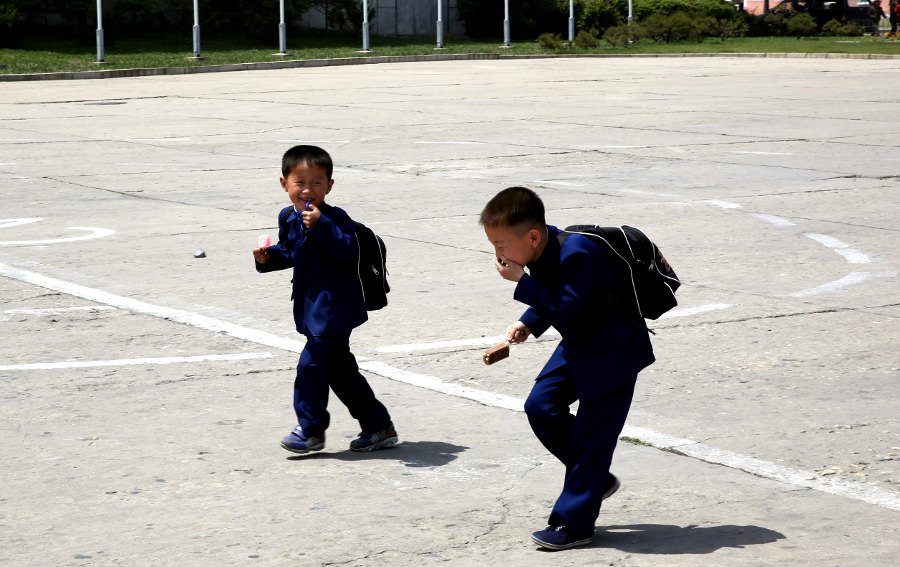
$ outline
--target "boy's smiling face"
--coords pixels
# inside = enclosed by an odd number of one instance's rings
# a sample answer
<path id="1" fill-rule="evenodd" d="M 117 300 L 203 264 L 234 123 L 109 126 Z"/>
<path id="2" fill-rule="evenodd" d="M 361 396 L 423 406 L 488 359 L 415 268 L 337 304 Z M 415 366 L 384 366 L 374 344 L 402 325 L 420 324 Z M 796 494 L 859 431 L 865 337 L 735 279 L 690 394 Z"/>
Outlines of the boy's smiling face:
<path id="1" fill-rule="evenodd" d="M 543 250 L 542 244 L 545 240 L 537 229 L 522 230 L 518 231 L 504 225 L 498 226 L 485 226 L 484 230 L 488 239 L 494 247 L 496 256 L 500 261 L 509 260 L 521 266 L 525 266 L 538 258 Z"/>
<path id="2" fill-rule="evenodd" d="M 331 189 L 335 180 L 329 179 L 326 169 L 306 162 L 301 162 L 294 166 L 287 178 L 281 176 L 280 181 L 283 188 L 288 194 L 291 201 L 297 210 L 301 211 L 306 209 L 306 204 L 310 203 L 318 207 L 324 202 L 325 197 Z"/>

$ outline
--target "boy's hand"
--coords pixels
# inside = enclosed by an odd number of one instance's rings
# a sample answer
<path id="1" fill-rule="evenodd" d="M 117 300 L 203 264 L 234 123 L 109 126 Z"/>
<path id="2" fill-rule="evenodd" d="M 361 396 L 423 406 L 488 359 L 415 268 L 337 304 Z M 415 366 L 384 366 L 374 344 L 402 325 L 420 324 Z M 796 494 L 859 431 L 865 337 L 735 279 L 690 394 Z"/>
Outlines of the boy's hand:
<path id="1" fill-rule="evenodd" d="M 521 321 L 517 321 L 507 328 L 506 338 L 507 342 L 514 344 L 525 342 L 531 333 L 529 329 Z"/>
<path id="2" fill-rule="evenodd" d="M 256 262 L 260 264 L 266 264 L 269 258 L 267 248 L 255 248 L 253 251 L 253 255 Z"/>
<path id="3" fill-rule="evenodd" d="M 307 229 L 313 228 L 321 216 L 321 212 L 315 205 L 310 202 L 307 203 L 307 208 L 301 212 L 303 226 Z"/>
<path id="4" fill-rule="evenodd" d="M 504 279 L 515 282 L 518 282 L 524 274 L 524 267 L 510 260 L 504 256 L 501 256 L 495 259 L 495 266 L 498 272 Z"/>

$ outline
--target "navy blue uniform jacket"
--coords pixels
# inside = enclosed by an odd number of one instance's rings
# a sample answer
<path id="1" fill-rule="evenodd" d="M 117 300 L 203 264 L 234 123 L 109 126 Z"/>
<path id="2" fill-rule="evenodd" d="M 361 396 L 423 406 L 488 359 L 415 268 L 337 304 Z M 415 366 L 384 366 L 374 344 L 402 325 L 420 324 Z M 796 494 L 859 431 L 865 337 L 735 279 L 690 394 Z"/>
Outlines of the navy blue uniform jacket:
<path id="1" fill-rule="evenodd" d="M 574 234 L 565 239 L 561 247 L 558 239 L 559 229 L 548 225 L 548 242 L 540 257 L 528 265 L 529 272 L 520 279 L 513 294 L 515 299 L 530 306 L 520 319 L 535 336 L 541 336 L 551 325 L 560 333 L 562 340 L 538 377 L 544 376 L 565 365 L 569 366 L 580 400 L 589 400 L 633 381 L 639 371 L 655 361 L 646 327 L 641 320 L 628 320 L 609 306 L 609 291 L 626 289 L 626 281 L 614 270 L 609 258 L 602 248 L 586 236 Z"/>
<path id="2" fill-rule="evenodd" d="M 359 254 L 354 222 L 344 210 L 322 203 L 319 208 L 322 214 L 312 229 L 303 230 L 301 217 L 290 205 L 279 214 L 279 242 L 267 249 L 269 258 L 266 264 L 255 263 L 258 272 L 269 272 L 293 267 L 292 294 L 294 319 L 297 330 L 305 336 L 321 336 L 348 333 L 366 321 L 367 314 L 357 271 Z"/>

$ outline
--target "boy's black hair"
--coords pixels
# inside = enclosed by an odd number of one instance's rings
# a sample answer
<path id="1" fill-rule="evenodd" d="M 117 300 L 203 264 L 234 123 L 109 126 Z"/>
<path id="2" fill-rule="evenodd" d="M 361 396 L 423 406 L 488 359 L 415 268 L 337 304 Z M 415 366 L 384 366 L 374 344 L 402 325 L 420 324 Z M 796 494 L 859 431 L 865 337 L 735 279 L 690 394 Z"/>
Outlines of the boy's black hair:
<path id="1" fill-rule="evenodd" d="M 501 191 L 490 200 L 484 208 L 478 221 L 482 226 L 491 227 L 505 226 L 515 231 L 528 230 L 532 228 L 541 229 L 546 226 L 544 205 L 536 193 L 530 189 L 523 187 L 510 187 Z"/>
<path id="2" fill-rule="evenodd" d="M 325 169 L 329 180 L 332 178 L 333 168 L 333 164 L 331 156 L 323 149 L 319 147 L 310 145 L 297 145 L 286 151 L 282 160 L 282 173 L 283 177 L 287 178 L 292 170 L 299 164 L 304 163 Z"/>

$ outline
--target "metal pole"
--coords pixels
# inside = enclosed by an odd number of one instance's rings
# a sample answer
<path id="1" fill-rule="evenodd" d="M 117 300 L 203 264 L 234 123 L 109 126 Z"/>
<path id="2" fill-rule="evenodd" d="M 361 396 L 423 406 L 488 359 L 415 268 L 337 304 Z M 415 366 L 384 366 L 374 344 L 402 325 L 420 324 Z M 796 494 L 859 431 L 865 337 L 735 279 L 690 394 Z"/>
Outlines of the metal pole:
<path id="1" fill-rule="evenodd" d="M 505 15 L 504 22 L 504 41 L 503 45 L 506 47 L 510 47 L 510 37 L 509 14 L 509 5 L 508 0 L 504 0 Z"/>
<path id="2" fill-rule="evenodd" d="M 437 0 L 437 19 L 436 48 L 443 48 L 443 33 L 442 10 L 442 0 Z"/>
<path id="3" fill-rule="evenodd" d="M 364 51 L 369 51 L 369 32 L 368 9 L 367 0 L 363 0 L 363 15 L 362 38 L 363 42 L 362 49 Z"/>
<path id="4" fill-rule="evenodd" d="M 627 25 L 628 35 L 627 44 L 631 45 L 632 41 L 632 29 L 633 11 L 632 0 L 628 0 L 628 8 Z"/>
<path id="5" fill-rule="evenodd" d="M 280 11 L 279 34 L 279 54 L 286 55 L 286 36 L 285 13 L 285 9 L 284 0 L 280 0 Z"/>
<path id="6" fill-rule="evenodd" d="M 193 3 L 194 14 L 193 37 L 193 55 L 195 58 L 199 58 L 201 54 L 200 39 L 199 13 L 198 10 L 198 0 L 194 0 Z"/>
<path id="7" fill-rule="evenodd" d="M 569 5 L 570 11 L 568 23 L 568 41 L 573 43 L 574 39 L 574 28 L 575 30 L 574 21 L 574 0 L 570 0 Z"/>
<path id="8" fill-rule="evenodd" d="M 105 60 L 105 55 L 104 34 L 102 20 L 102 0 L 97 0 L 97 28 L 96 32 L 97 52 L 97 62 L 102 64 Z"/>

